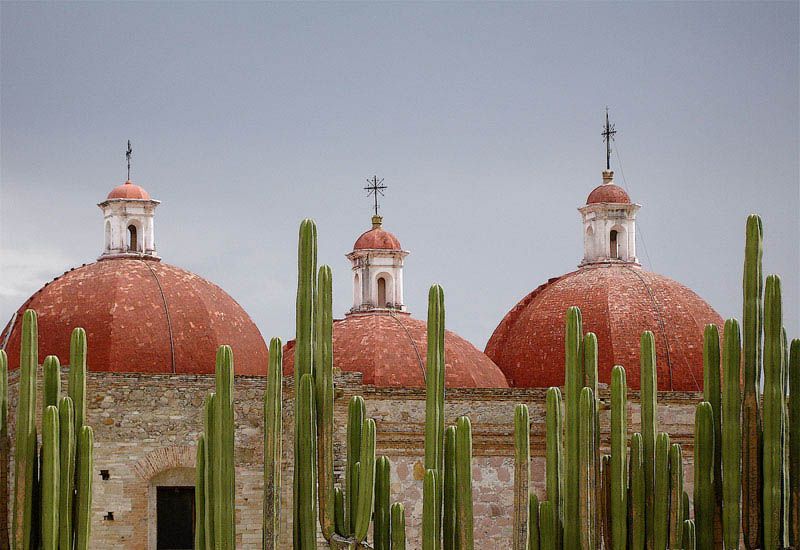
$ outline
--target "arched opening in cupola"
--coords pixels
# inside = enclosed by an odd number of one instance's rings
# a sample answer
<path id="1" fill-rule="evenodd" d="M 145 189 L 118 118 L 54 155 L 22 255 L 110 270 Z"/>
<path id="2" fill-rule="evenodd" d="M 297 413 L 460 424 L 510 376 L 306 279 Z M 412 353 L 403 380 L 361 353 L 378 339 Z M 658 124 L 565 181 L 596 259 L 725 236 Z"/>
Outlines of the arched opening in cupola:
<path id="1" fill-rule="evenodd" d="M 137 229 L 135 225 L 132 224 L 128 226 L 128 235 L 129 237 L 128 250 L 136 252 L 139 251 L 138 239 L 137 234 Z"/>
<path id="2" fill-rule="evenodd" d="M 610 258 L 615 259 L 619 259 L 618 233 L 617 230 L 612 230 L 610 233 Z"/>
<path id="3" fill-rule="evenodd" d="M 381 276 L 377 280 L 378 303 L 378 307 L 384 308 L 387 307 L 387 289 L 386 278 Z"/>

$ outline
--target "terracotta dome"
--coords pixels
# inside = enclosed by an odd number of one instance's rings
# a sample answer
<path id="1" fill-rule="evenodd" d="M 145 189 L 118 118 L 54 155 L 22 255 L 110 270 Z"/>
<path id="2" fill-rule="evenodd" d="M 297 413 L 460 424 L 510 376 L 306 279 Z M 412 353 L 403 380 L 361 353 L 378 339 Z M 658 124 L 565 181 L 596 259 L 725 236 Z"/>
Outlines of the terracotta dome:
<path id="1" fill-rule="evenodd" d="M 149 193 L 141 187 L 128 180 L 124 183 L 116 187 L 108 194 L 107 199 L 128 199 L 151 200 Z"/>
<path id="2" fill-rule="evenodd" d="M 606 203 L 618 203 L 631 204 L 631 200 L 628 194 L 624 189 L 613 183 L 605 183 L 595 188 L 589 195 L 585 204 Z"/>
<path id="3" fill-rule="evenodd" d="M 639 358 L 640 336 L 646 330 L 653 331 L 656 340 L 658 384 L 659 390 L 699 391 L 703 387 L 703 332 L 706 324 L 715 324 L 722 328 L 723 321 L 714 309 L 688 288 L 666 277 L 650 272 L 631 264 L 592 264 L 570 273 L 550 280 L 526 296 L 508 313 L 495 330 L 486 347 L 486 353 L 502 370 L 511 386 L 520 387 L 562 386 L 564 382 L 564 338 L 566 310 L 571 306 L 581 307 L 585 332 L 593 332 L 597 335 L 599 351 L 599 377 L 601 382 L 609 383 L 613 365 L 625 366 L 629 387 L 636 389 L 639 385 Z"/>
<path id="4" fill-rule="evenodd" d="M 373 216 L 373 228 L 360 235 L 353 246 L 353 250 L 379 249 L 386 250 L 402 250 L 401 244 L 395 235 L 383 229 L 381 225 L 382 218 L 378 216 Z"/>
<path id="5" fill-rule="evenodd" d="M 68 361 L 70 336 L 73 327 L 84 327 L 88 342 L 88 367 L 94 371 L 197 374 L 214 373 L 216 348 L 223 343 L 233 347 L 236 374 L 266 374 L 268 352 L 260 332 L 241 306 L 219 287 L 192 273 L 158 261 L 133 259 L 108 259 L 70 270 L 46 285 L 25 302 L 0 335 L 0 342 L 8 341 L 9 364 L 14 368 L 18 367 L 22 313 L 27 309 L 37 310 L 39 321 L 39 353 L 41 361 L 47 355 L 57 355 L 65 365 Z"/>
<path id="6" fill-rule="evenodd" d="M 342 371 L 363 373 L 363 383 L 383 387 L 424 387 L 424 368 L 426 356 L 427 327 L 426 322 L 415 319 L 406 314 L 368 313 L 349 315 L 343 319 L 335 321 L 333 332 L 334 366 Z M 467 341 L 448 330 L 445 337 L 445 353 L 446 357 L 445 380 L 446 387 L 508 387 L 505 377 L 498 367 L 484 354 Z M 283 363 L 284 376 L 293 374 L 295 341 L 291 340 L 284 348 Z"/>

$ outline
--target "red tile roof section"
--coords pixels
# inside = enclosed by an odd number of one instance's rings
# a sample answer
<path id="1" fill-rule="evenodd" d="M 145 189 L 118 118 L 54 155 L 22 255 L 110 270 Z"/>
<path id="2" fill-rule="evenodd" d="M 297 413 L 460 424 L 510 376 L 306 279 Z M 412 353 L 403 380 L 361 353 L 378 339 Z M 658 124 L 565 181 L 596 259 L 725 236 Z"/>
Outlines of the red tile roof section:
<path id="1" fill-rule="evenodd" d="M 108 194 L 107 199 L 131 199 L 150 200 L 151 198 L 148 192 L 144 189 L 129 180 L 124 183 L 116 187 Z"/>
<path id="2" fill-rule="evenodd" d="M 589 195 L 585 204 L 606 203 L 620 203 L 631 204 L 631 200 L 627 192 L 622 188 L 612 183 L 607 184 L 603 184 L 595 188 Z"/>
<path id="3" fill-rule="evenodd" d="M 363 373 L 363 383 L 382 387 L 424 387 L 424 368 L 427 346 L 427 327 L 425 322 L 413 318 L 406 314 L 377 313 L 355 314 L 335 322 L 333 331 L 334 365 L 343 371 Z M 446 358 L 445 381 L 446 387 L 509 387 L 499 368 L 484 354 L 470 343 L 454 333 L 447 330 L 445 338 L 445 352 Z M 292 375 L 294 367 L 294 339 L 284 346 L 283 365 L 284 375 Z"/>
<path id="4" fill-rule="evenodd" d="M 564 382 L 564 335 L 566 310 L 571 306 L 581 307 L 585 332 L 593 332 L 597 335 L 599 351 L 599 380 L 610 384 L 610 373 L 614 365 L 625 366 L 629 388 L 639 389 L 639 350 L 641 333 L 648 329 L 654 333 L 656 342 L 658 385 L 659 390 L 695 391 L 703 389 L 703 331 L 706 324 L 713 323 L 722 328 L 723 321 L 714 309 L 688 288 L 668 278 L 631 265 L 613 264 L 600 264 L 585 267 L 549 281 L 526 296 L 508 313 L 495 330 L 486 347 L 486 354 L 501 368 L 512 387 L 539 387 L 562 386 Z"/>
<path id="5" fill-rule="evenodd" d="M 376 227 L 367 231 L 360 235 L 354 245 L 354 250 L 373 249 L 402 250 L 399 240 L 393 234 L 385 230 L 380 227 Z"/>
<path id="6" fill-rule="evenodd" d="M 158 373 L 214 373 L 216 348 L 223 343 L 233 347 L 236 374 L 266 375 L 268 352 L 259 330 L 239 304 L 218 286 L 190 272 L 161 262 L 135 259 L 108 259 L 73 269 L 44 286 L 21 307 L 12 326 L 7 326 L 0 335 L 2 343 L 10 329 L 7 349 L 11 369 L 18 367 L 22 312 L 29 308 L 37 311 L 39 318 L 39 342 L 40 362 L 47 355 L 57 355 L 63 364 L 68 363 L 70 335 L 74 327 L 82 327 L 87 331 L 89 369 L 95 371 Z"/>

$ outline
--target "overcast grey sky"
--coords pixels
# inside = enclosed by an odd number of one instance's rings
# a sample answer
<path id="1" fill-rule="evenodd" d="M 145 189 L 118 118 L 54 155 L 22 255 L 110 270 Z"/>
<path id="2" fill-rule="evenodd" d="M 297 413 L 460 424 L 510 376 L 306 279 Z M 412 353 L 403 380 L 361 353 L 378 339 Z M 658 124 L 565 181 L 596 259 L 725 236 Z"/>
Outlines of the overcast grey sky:
<path id="1" fill-rule="evenodd" d="M 192 270 L 222 286 L 249 311 L 265 336 L 293 336 L 296 232 L 302 217 L 316 218 L 320 234 L 320 260 L 333 266 L 337 317 L 351 306 L 348 252 L 357 236 L 369 226 L 370 204 L 362 189 L 365 178 L 377 173 L 389 185 L 382 209 L 386 225 L 411 253 L 405 264 L 405 293 L 410 312 L 424 319 L 427 287 L 435 281 L 445 285 L 449 326 L 482 348 L 500 319 L 520 298 L 548 278 L 573 270 L 583 255 L 578 207 L 600 181 L 605 155 L 600 134 L 606 104 L 618 129 L 613 167 L 638 204 L 639 255 L 644 266 L 689 285 L 725 316 L 740 316 L 744 224 L 748 212 L 761 213 L 765 227 L 765 271 L 783 275 L 786 325 L 797 338 L 799 310 L 798 3 L 322 3 L 1 3 L 1 50 L 0 325 L 37 288 L 69 267 L 94 260 L 102 248 L 103 228 L 97 202 L 125 178 L 124 146 L 128 138 L 134 145 L 132 179 L 162 201 L 156 220 L 157 247 L 164 261 Z"/>

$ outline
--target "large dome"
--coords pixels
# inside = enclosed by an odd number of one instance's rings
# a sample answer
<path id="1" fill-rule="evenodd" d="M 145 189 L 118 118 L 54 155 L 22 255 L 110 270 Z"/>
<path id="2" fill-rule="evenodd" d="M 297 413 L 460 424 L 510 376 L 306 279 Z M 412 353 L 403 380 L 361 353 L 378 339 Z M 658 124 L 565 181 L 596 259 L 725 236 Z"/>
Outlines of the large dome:
<path id="1" fill-rule="evenodd" d="M 333 335 L 334 366 L 343 371 L 363 373 L 363 383 L 382 387 L 425 387 L 424 370 L 427 346 L 427 322 L 415 319 L 406 314 L 376 313 L 353 314 L 334 322 Z M 498 367 L 482 352 L 453 332 L 446 331 L 445 342 L 445 387 L 508 387 L 505 377 Z M 294 339 L 284 347 L 283 375 L 292 375 L 294 366 Z"/>
<path id="2" fill-rule="evenodd" d="M 609 383 L 611 370 L 615 364 L 625 366 L 629 387 L 639 388 L 639 358 L 640 336 L 647 329 L 655 334 L 659 390 L 697 391 L 703 388 L 703 333 L 705 324 L 717 324 L 721 329 L 723 321 L 714 309 L 688 288 L 668 278 L 645 270 L 633 264 L 596 263 L 548 281 L 523 298 L 504 318 L 495 330 L 486 347 L 486 353 L 502 370 L 512 387 L 537 387 L 560 386 L 564 384 L 564 339 L 566 310 L 571 306 L 579 306 L 582 312 L 584 331 L 597 334 L 599 351 L 599 377 L 601 382 Z"/>
<path id="3" fill-rule="evenodd" d="M 18 366 L 22 315 L 25 309 L 35 309 L 39 318 L 39 356 L 56 354 L 64 364 L 68 363 L 70 335 L 74 326 L 86 329 L 88 344 L 88 367 L 94 371 L 207 374 L 214 372 L 216 348 L 223 343 L 233 347 L 236 374 L 267 374 L 268 352 L 260 332 L 241 306 L 219 287 L 188 271 L 153 260 L 120 258 L 103 260 L 71 270 L 47 284 L 26 301 L 0 336 L 0 342 L 8 342 L 6 347 L 12 369 Z"/>

